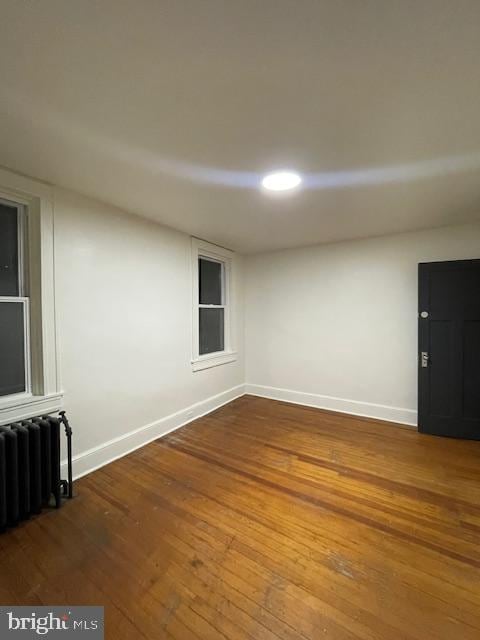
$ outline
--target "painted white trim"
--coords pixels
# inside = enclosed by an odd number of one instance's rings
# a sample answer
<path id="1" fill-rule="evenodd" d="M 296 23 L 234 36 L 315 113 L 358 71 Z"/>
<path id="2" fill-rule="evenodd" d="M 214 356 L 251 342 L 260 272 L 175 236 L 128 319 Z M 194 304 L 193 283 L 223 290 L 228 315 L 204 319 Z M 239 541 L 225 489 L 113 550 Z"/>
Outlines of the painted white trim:
<path id="1" fill-rule="evenodd" d="M 238 352 L 220 352 L 218 353 L 209 354 L 205 356 L 201 356 L 197 359 L 192 361 L 192 367 L 193 371 L 197 371 L 216 366 L 236 361 L 238 356 Z"/>
<path id="2" fill-rule="evenodd" d="M 5 402 L 0 409 L 0 424 L 7 424 L 36 416 L 59 411 L 63 405 L 63 393 L 56 393 L 43 396 L 38 396 L 30 394 L 17 394 L 8 397 L 8 402 Z"/>
<path id="3" fill-rule="evenodd" d="M 411 410 L 308 393 L 251 384 L 241 384 L 214 396 L 115 438 L 74 456 L 73 461 L 74 478 L 80 478 L 168 434 L 246 394 L 317 408 L 324 409 L 403 424 L 412 427 L 416 427 L 416 412 Z M 67 472 L 65 459 L 62 463 L 62 478 Z"/>
<path id="4" fill-rule="evenodd" d="M 398 423 L 417 428 L 417 412 L 414 410 L 346 399 L 323 395 L 246 383 L 245 388 L 246 394 L 312 407 L 323 409 L 386 421 Z"/>
<path id="5" fill-rule="evenodd" d="M 215 410 L 239 397 L 243 396 L 245 392 L 245 385 L 241 384 L 165 417 L 115 438 L 74 456 L 73 461 L 73 472 L 74 478 L 79 478 L 100 468 L 165 435 Z M 67 468 L 65 459 L 61 467 L 62 477 L 66 477 Z"/>
<path id="6" fill-rule="evenodd" d="M 28 296 L 30 300 L 30 319 L 31 371 L 33 396 L 44 398 L 59 394 L 62 388 L 60 379 L 55 310 L 54 265 L 54 233 L 53 188 L 49 185 L 0 168 L 0 197 L 24 207 L 26 211 L 26 232 L 27 240 L 25 248 L 26 257 L 25 262 L 29 265 L 26 277 L 28 284 Z M 28 412 L 32 410 L 27 406 Z"/>

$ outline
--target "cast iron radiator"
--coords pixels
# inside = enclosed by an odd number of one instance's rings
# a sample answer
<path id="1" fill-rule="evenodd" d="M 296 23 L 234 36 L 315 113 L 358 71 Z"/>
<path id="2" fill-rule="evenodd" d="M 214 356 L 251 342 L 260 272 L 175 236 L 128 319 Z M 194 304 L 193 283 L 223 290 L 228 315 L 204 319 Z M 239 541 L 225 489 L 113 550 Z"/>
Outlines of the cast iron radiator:
<path id="1" fill-rule="evenodd" d="M 31 515 L 40 513 L 42 509 L 50 506 L 61 507 L 62 497 L 73 498 L 72 469 L 72 454 L 71 441 L 72 431 L 64 411 L 56 417 L 46 415 L 7 425 L 0 427 L 0 532 L 9 527 L 15 526 L 22 520 L 28 519 Z M 68 480 L 62 480 L 60 476 L 60 438 L 61 424 L 65 427 L 68 452 Z"/>

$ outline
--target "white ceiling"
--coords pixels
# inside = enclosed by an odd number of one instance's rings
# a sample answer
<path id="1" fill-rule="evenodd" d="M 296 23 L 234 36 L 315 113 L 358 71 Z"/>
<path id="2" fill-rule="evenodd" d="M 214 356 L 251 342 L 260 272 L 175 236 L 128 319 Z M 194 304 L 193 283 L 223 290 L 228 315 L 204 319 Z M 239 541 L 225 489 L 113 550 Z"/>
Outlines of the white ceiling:
<path id="1" fill-rule="evenodd" d="M 71 188 L 231 248 L 249 252 L 367 236 L 467 221 L 480 217 L 480 0 L 100 0 L 2 0 L 0 31 L 0 164 L 30 175 Z M 288 196 L 267 196 L 256 187 L 264 171 L 288 167 L 308 174 L 307 188 Z"/>

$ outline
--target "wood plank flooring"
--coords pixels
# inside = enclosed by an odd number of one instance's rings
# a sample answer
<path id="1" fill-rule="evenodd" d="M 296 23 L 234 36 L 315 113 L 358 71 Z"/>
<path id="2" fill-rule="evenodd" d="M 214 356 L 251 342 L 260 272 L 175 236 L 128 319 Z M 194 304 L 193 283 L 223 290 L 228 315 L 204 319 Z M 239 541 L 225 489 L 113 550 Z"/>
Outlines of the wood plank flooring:
<path id="1" fill-rule="evenodd" d="M 480 640 L 480 442 L 457 441 L 420 435 L 412 429 L 246 396 L 80 480 L 75 488 L 79 496 L 57 512 L 47 512 L 0 537 L 0 604 L 104 604 L 107 639 L 137 638 L 187 640 L 307 640 Z"/>

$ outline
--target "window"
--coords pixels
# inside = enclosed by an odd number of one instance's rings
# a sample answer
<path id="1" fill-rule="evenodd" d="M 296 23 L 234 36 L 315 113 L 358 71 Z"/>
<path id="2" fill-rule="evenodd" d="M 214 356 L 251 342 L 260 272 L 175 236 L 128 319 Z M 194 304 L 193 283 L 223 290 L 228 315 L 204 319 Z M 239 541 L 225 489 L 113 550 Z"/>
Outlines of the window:
<path id="1" fill-rule="evenodd" d="M 27 296 L 25 276 L 26 275 L 24 246 L 25 212 L 23 206 L 1 199 L 0 204 L 0 397 L 21 393 L 30 392 L 29 317 L 29 300 Z"/>
<path id="2" fill-rule="evenodd" d="M 232 296 L 232 287 L 231 278 L 233 253 L 227 250 L 196 239 L 192 239 L 193 261 L 193 332 L 194 330 L 192 366 L 195 371 L 234 361 L 236 357 L 236 353 L 232 348 L 231 306 Z"/>
<path id="3" fill-rule="evenodd" d="M 57 355 L 55 311 L 53 225 L 53 196 L 51 187 L 0 168 L 0 425 L 61 409 L 63 394 L 61 390 Z"/>
<path id="4" fill-rule="evenodd" d="M 199 256 L 198 260 L 199 278 L 199 355 L 224 351 L 225 339 L 225 324 L 224 320 L 225 312 L 225 263 L 207 257 Z"/>

